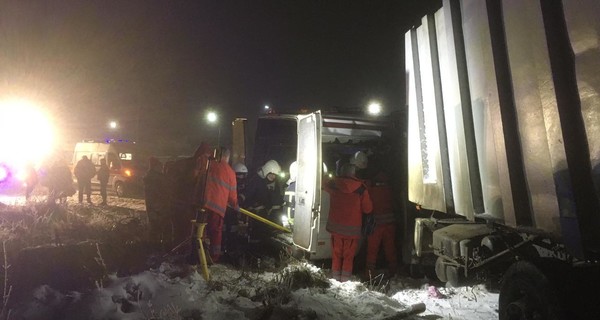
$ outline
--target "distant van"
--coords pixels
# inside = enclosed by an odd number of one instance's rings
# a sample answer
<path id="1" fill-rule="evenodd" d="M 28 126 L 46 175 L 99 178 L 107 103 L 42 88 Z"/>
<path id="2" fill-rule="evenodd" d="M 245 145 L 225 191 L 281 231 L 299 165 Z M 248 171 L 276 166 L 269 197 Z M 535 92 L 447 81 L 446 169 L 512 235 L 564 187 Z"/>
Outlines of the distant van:
<path id="1" fill-rule="evenodd" d="M 100 163 L 101 159 L 105 159 L 110 169 L 110 175 L 108 185 L 115 192 L 117 196 L 122 197 L 136 194 L 140 194 L 143 189 L 143 183 L 142 179 L 147 169 L 144 159 L 140 154 L 138 146 L 134 143 L 130 142 L 100 141 L 86 141 L 76 143 L 72 160 L 72 169 L 83 156 L 87 156 L 94 164 L 97 171 L 100 167 Z M 100 184 L 96 176 L 92 180 L 92 184 Z"/>

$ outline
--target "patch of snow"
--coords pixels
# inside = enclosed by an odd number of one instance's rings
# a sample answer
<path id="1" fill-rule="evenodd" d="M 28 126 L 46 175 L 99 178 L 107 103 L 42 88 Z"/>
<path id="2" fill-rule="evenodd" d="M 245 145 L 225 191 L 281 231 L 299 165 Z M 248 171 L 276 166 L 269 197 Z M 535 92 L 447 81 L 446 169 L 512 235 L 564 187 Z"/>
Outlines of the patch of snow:
<path id="1" fill-rule="evenodd" d="M 207 282 L 194 269 L 185 277 L 169 278 L 169 272 L 180 267 L 164 263 L 159 268 L 128 277 L 114 278 L 109 285 L 86 294 L 64 295 L 45 285 L 35 290 L 31 301 L 20 315 L 24 319 L 53 319 L 60 311 L 63 319 L 149 319 L 165 313 L 194 314 L 200 315 L 204 319 L 247 319 L 264 307 L 262 301 L 254 301 L 249 298 L 276 277 L 279 273 L 248 273 L 223 265 L 211 265 L 211 281 Z M 389 295 L 370 290 L 362 283 L 353 281 L 343 282 L 329 280 L 330 288 L 306 288 L 291 292 L 291 300 L 281 306 L 312 314 L 317 319 L 381 319 L 392 316 L 411 305 L 422 302 L 427 306 L 427 310 L 416 318 L 433 315 L 447 319 L 496 319 L 498 295 L 489 293 L 482 285 L 459 288 L 437 288 L 446 298 L 430 297 L 426 283 L 420 288 L 405 288 L 401 279 L 393 279 Z M 311 264 L 307 269 L 313 272 L 323 272 Z"/>
<path id="2" fill-rule="evenodd" d="M 86 292 L 74 292 L 62 293 L 46 285 L 38 287 L 18 309 L 14 310 L 11 318 L 44 320 L 57 319 L 73 320 L 78 319 L 182 319 L 258 319 L 266 309 L 264 299 L 257 298 L 259 292 L 277 283 L 282 277 L 282 273 L 299 267 L 321 277 L 329 271 L 304 262 L 289 266 L 278 272 L 253 272 L 219 264 L 210 266 L 211 280 L 207 282 L 193 267 L 164 262 L 159 267 L 126 277 L 110 276 L 103 287 Z M 411 317 L 416 319 L 497 319 L 498 295 L 487 291 L 482 285 L 453 288 L 438 287 L 434 290 L 423 280 L 395 277 L 385 287 L 385 293 L 368 289 L 374 287 L 357 281 L 339 282 L 328 278 L 329 288 L 312 287 L 295 290 L 289 294 L 289 300 L 282 300 L 279 307 L 295 311 L 298 318 L 315 319 L 385 319 L 405 310 L 412 305 L 424 303 L 427 309 L 424 313 Z M 69 206 L 77 210 L 92 210 L 93 216 L 100 217 L 107 213 L 123 218 L 145 216 L 144 200 L 110 197 L 108 207 L 73 204 L 71 199 Z"/>

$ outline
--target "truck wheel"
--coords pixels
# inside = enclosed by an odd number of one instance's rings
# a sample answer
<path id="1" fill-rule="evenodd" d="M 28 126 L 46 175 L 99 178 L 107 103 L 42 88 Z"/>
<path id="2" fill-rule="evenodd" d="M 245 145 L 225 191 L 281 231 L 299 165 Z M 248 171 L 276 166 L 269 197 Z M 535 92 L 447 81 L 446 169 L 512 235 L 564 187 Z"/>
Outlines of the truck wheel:
<path id="1" fill-rule="evenodd" d="M 119 197 L 124 197 L 125 195 L 125 188 L 123 183 L 121 182 L 117 182 L 114 187 L 116 195 Z"/>
<path id="2" fill-rule="evenodd" d="M 546 319 L 555 320 L 564 319 L 564 314 L 556 292 L 549 279 L 540 269 L 530 262 L 524 261 L 518 261 L 509 267 L 504 276 L 500 292 L 499 303 L 499 320 L 506 320 L 529 319 Z"/>

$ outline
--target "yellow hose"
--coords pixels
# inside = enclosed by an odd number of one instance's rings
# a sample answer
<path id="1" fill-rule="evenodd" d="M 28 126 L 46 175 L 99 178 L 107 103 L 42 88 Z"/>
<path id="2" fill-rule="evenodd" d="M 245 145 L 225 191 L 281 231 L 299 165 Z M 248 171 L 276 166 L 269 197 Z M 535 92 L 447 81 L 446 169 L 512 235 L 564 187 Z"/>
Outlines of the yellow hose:
<path id="1" fill-rule="evenodd" d="M 272 227 L 285 232 L 291 233 L 291 230 L 275 223 L 258 215 L 247 210 L 242 208 L 239 208 L 239 212 L 240 212 L 254 219 L 264 223 Z"/>

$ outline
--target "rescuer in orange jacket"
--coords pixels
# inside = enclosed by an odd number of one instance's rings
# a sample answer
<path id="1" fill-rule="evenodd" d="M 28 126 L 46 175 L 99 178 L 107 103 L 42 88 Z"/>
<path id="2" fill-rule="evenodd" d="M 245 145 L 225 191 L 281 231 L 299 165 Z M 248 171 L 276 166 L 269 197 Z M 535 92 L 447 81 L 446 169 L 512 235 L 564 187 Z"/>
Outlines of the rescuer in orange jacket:
<path id="1" fill-rule="evenodd" d="M 220 159 L 216 159 L 210 163 L 205 187 L 203 208 L 207 211 L 207 235 L 210 242 L 210 252 L 213 262 L 217 262 L 221 255 L 222 232 L 225 213 L 228 205 L 239 210 L 237 194 L 237 185 L 235 173 L 228 163 L 230 156 L 230 151 L 225 148 L 221 148 L 220 153 Z"/>
<path id="2" fill-rule="evenodd" d="M 326 230 L 332 234 L 332 278 L 341 281 L 346 281 L 351 277 L 353 266 L 353 260 L 358 247 L 358 243 L 361 236 L 362 215 L 371 213 L 373 207 L 369 193 L 364 183 L 355 178 L 355 174 L 356 166 L 349 164 L 344 164 L 341 168 L 340 172 L 341 176 L 335 178 L 325 185 L 325 191 L 329 193 L 330 197 L 330 210 Z"/>
<path id="3" fill-rule="evenodd" d="M 367 189 L 373 203 L 373 213 L 375 220 L 375 228 L 372 234 L 368 236 L 367 255 L 367 259 L 366 263 L 367 269 L 367 278 L 375 277 L 375 270 L 378 252 L 381 246 L 383 246 L 386 260 L 388 264 L 388 276 L 393 276 L 397 269 L 397 260 L 395 244 L 395 235 L 396 227 L 393 207 L 392 190 L 388 176 L 381 170 L 371 181 L 367 183 Z"/>

